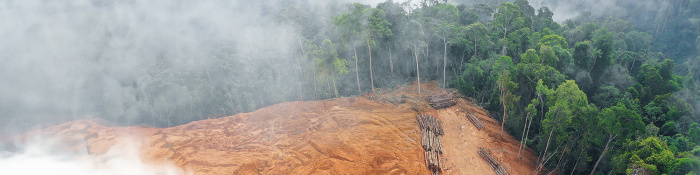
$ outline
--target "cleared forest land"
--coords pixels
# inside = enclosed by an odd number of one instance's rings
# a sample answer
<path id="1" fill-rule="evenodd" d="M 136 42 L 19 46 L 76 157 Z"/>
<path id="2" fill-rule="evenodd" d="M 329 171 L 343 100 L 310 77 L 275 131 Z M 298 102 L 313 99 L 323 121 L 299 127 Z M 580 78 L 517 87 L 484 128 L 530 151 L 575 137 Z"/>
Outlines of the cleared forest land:
<path id="1" fill-rule="evenodd" d="M 479 147 L 486 149 L 508 174 L 530 174 L 536 166 L 534 153 L 528 148 L 522 159 L 517 159 L 519 142 L 510 135 L 500 136 L 501 124 L 488 116 L 487 112 L 465 100 L 455 100 L 456 105 L 437 110 L 431 107 L 427 99 L 432 94 L 455 92 L 439 88 L 435 82 L 422 85 L 422 95 L 417 94 L 417 85 L 398 86 L 394 89 L 379 89 L 377 93 L 361 96 L 318 101 L 300 101 L 283 103 L 270 106 L 255 111 L 222 118 L 203 120 L 169 128 L 135 127 L 109 127 L 97 120 L 79 120 L 47 128 L 37 132 L 26 134 L 22 138 L 37 134 L 47 137 L 61 138 L 67 151 L 85 149 L 91 155 L 105 154 L 112 146 L 125 139 L 130 139 L 141 143 L 139 147 L 141 159 L 150 164 L 172 163 L 192 174 L 431 174 L 424 160 L 424 150 L 421 146 L 421 131 L 416 120 L 417 114 L 429 114 L 440 120 L 444 131 L 442 136 L 441 174 L 497 174 L 494 170 L 478 153 Z M 480 130 L 465 116 L 470 112 L 486 126 Z"/>

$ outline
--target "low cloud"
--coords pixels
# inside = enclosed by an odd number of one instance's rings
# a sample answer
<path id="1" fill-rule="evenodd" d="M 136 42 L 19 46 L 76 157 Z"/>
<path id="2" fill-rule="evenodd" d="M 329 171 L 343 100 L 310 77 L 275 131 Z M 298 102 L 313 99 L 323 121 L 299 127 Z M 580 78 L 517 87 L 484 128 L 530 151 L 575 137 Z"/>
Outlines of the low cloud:
<path id="1" fill-rule="evenodd" d="M 83 147 L 75 148 L 69 146 L 55 138 L 38 137 L 34 137 L 23 144 L 18 144 L 17 150 L 0 150 L 0 174 L 44 175 L 49 174 L 90 175 L 177 175 L 191 174 L 172 164 L 167 163 L 163 164 L 155 165 L 144 162 L 140 156 L 140 143 L 134 141 L 130 139 L 123 139 L 109 149 L 106 153 L 95 155 L 87 153 L 87 148 Z"/>

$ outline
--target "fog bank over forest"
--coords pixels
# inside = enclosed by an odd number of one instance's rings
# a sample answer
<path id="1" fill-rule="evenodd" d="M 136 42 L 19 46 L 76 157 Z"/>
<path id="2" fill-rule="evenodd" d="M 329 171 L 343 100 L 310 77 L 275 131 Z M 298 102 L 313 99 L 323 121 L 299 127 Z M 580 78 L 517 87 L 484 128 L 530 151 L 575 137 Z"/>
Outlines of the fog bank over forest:
<path id="1" fill-rule="evenodd" d="M 188 115 L 199 119 L 229 115 L 292 99 L 289 91 L 300 91 L 287 88 L 296 86 L 300 78 L 291 65 L 297 65 L 296 42 L 288 26 L 275 23 L 274 16 L 280 9 L 293 5 L 311 9 L 323 9 L 333 5 L 341 12 L 341 3 L 329 1 L 234 1 L 212 0 L 191 2 L 187 1 L 138 1 L 114 0 L 41 1 L 37 0 L 16 1 L 2 0 L 0 4 L 0 20 L 4 21 L 0 29 L 0 59 L 4 62 L 0 66 L 0 99 L 1 119 L 8 122 L 21 123 L 25 120 L 30 123 L 45 120 L 66 120 L 72 118 L 99 117 L 115 119 L 119 122 L 134 124 L 165 117 L 177 109 L 188 108 Z M 278 80 L 275 84 L 262 83 L 261 76 Z M 318 13 L 327 13 L 327 21 L 338 12 L 327 11 Z M 376 6 L 379 1 L 362 1 Z M 235 101 L 249 98 L 249 102 Z"/>
<path id="2" fill-rule="evenodd" d="M 221 116 L 251 109 L 230 104 L 214 104 L 222 102 L 211 98 L 237 98 L 241 96 L 259 96 L 253 92 L 266 88 L 260 86 L 277 86 L 274 93 L 284 94 L 283 83 L 293 84 L 297 79 L 288 65 L 292 62 L 291 37 L 285 27 L 274 24 L 269 15 L 290 3 L 227 1 L 90 1 L 86 0 L 66 1 L 0 1 L 0 20 L 4 22 L 0 29 L 0 59 L 4 62 L 0 66 L 0 107 L 4 123 L 11 122 L 19 123 L 27 117 L 37 120 L 50 120 L 57 117 L 77 118 L 90 117 L 112 118 L 125 123 L 143 123 L 143 118 L 150 120 L 161 115 L 172 115 L 170 111 L 190 107 L 188 115 L 204 118 L 211 114 L 192 106 L 210 106 L 214 108 L 230 108 L 219 110 Z M 264 72 L 277 74 L 269 77 L 284 80 L 278 84 L 254 84 L 255 77 Z M 269 101 L 267 105 L 280 101 Z"/>

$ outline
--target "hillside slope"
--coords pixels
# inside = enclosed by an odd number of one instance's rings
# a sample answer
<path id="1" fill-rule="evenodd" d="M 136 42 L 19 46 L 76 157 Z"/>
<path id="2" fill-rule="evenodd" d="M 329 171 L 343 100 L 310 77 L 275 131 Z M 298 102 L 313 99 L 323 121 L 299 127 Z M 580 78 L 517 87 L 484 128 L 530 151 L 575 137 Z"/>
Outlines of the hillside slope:
<path id="1" fill-rule="evenodd" d="M 125 127 L 106 127 L 96 120 L 79 120 L 40 130 L 39 135 L 62 138 L 68 149 L 85 149 L 90 154 L 104 154 L 114 145 L 125 138 L 134 139 L 140 143 L 141 159 L 152 164 L 171 162 L 189 172 L 196 174 L 260 174 L 428 174 L 420 141 L 420 131 L 416 122 L 417 111 L 430 114 L 441 120 L 444 126 L 443 147 L 444 153 L 442 157 L 444 174 L 496 174 L 477 153 L 477 147 L 485 147 L 501 162 L 510 174 L 530 174 L 535 167 L 535 156 L 529 149 L 522 160 L 517 158 L 519 144 L 511 135 L 500 136 L 500 124 L 486 115 L 486 111 L 458 100 L 458 105 L 438 110 L 429 107 L 424 99 L 425 95 L 447 91 L 437 87 L 436 82 L 422 85 L 424 96 L 417 96 L 417 86 L 400 86 L 393 90 L 383 90 L 361 97 L 343 98 L 321 101 L 289 102 L 266 107 L 256 111 L 222 118 L 197 121 L 171 128 Z M 486 129 L 478 130 L 466 119 L 463 107 L 467 107 L 476 112 L 478 117 L 486 124 Z"/>

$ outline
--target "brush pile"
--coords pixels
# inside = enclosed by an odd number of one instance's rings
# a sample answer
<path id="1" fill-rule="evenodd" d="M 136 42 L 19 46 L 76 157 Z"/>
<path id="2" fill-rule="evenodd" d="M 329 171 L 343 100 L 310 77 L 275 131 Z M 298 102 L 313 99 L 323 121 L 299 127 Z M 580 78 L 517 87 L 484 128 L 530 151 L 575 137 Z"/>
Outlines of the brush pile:
<path id="1" fill-rule="evenodd" d="M 507 171 L 505 170 L 497 160 L 493 158 L 491 154 L 485 149 L 481 147 L 479 147 L 479 149 L 478 153 L 491 167 L 498 175 L 508 175 Z"/>
<path id="2" fill-rule="evenodd" d="M 444 135 L 444 131 L 441 123 L 438 119 L 430 115 L 422 114 L 418 114 L 416 118 L 421 131 L 421 142 L 424 149 L 425 162 L 429 169 L 435 174 L 441 171 L 440 156 L 442 153 L 441 135 Z"/>
<path id="3" fill-rule="evenodd" d="M 452 93 L 441 93 L 429 97 L 428 99 L 429 103 L 433 108 L 438 109 L 447 108 L 452 106 L 456 104 L 457 103 L 453 100 L 453 96 Z"/>

